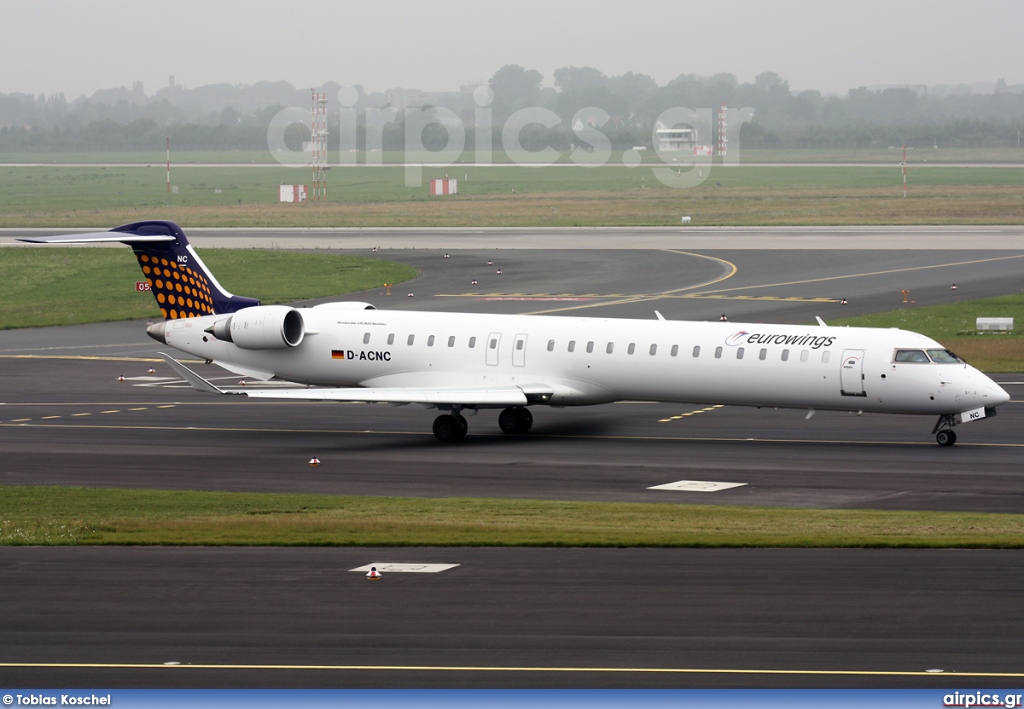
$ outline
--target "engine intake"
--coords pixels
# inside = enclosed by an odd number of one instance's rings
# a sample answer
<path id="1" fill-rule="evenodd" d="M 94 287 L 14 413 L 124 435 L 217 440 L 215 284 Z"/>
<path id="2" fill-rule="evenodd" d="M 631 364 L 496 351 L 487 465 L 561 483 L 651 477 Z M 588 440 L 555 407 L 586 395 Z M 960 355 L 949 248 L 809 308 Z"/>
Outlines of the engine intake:
<path id="1" fill-rule="evenodd" d="M 243 309 L 224 319 L 218 321 L 205 331 L 219 340 L 230 342 L 241 348 L 254 350 L 279 349 L 298 346 L 303 340 L 305 333 L 304 321 L 300 312 L 287 306 L 257 306 Z"/>

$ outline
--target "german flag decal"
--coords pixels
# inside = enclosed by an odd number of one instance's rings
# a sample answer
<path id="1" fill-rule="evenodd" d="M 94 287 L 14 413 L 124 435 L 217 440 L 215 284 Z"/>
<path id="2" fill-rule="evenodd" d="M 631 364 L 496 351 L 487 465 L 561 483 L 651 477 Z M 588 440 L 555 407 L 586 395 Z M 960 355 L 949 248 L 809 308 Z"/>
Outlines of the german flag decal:
<path id="1" fill-rule="evenodd" d="M 332 350 L 332 358 L 335 359 L 342 359 L 342 360 L 346 358 L 344 350 Z"/>

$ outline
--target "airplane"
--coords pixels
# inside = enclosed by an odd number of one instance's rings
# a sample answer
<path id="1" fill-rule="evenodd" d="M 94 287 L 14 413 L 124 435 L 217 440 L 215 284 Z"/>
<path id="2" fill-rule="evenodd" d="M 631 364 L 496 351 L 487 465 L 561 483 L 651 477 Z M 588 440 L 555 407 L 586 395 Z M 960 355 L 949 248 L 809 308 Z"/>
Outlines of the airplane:
<path id="1" fill-rule="evenodd" d="M 533 424 L 532 407 L 584 406 L 632 400 L 808 409 L 807 419 L 818 410 L 937 415 L 932 433 L 941 447 L 956 443 L 955 426 L 993 416 L 1010 398 L 1004 388 L 929 337 L 898 329 L 829 327 L 819 317 L 817 326 L 722 322 L 667 321 L 659 314 L 653 320 L 379 310 L 366 302 L 330 302 L 307 308 L 260 304 L 258 300 L 231 294 L 217 282 L 176 223 L 154 220 L 129 223 L 106 232 L 20 239 L 27 242 L 57 244 L 119 242 L 131 246 L 165 319 L 148 326 L 148 335 L 162 343 L 242 376 L 263 381 L 284 380 L 304 387 L 221 389 L 166 353 L 159 353 L 174 371 L 198 391 L 260 399 L 411 404 L 442 411 L 433 423 L 433 435 L 441 442 L 461 441 L 469 430 L 464 414 L 499 408 L 498 425 L 507 434 L 525 434 Z"/>

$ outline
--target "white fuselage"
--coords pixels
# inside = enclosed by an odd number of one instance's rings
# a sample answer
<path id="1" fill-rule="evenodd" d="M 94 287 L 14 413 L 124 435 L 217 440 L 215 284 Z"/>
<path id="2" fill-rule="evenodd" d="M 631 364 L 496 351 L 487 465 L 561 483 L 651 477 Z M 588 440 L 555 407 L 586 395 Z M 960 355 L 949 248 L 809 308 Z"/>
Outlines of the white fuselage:
<path id="1" fill-rule="evenodd" d="M 246 349 L 214 337 L 206 329 L 226 316 L 216 315 L 166 322 L 166 344 L 246 376 L 334 387 L 522 387 L 546 387 L 551 396 L 543 402 L 555 406 L 586 405 L 622 400 L 643 400 L 943 415 L 1006 402 L 1008 395 L 977 369 L 955 360 L 948 363 L 897 361 L 897 350 L 945 351 L 939 343 L 916 333 L 894 329 L 857 328 L 701 322 L 311 308 L 299 310 L 306 332 L 298 345 L 272 349 Z"/>

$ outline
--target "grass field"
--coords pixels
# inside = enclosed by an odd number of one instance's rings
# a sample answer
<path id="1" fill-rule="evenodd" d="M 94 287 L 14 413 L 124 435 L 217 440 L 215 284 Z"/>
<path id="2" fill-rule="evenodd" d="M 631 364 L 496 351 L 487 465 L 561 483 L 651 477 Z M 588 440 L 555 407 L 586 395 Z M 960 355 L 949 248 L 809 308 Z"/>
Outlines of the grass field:
<path id="1" fill-rule="evenodd" d="M 1024 548 L 1024 515 L 947 512 L 894 512 L 859 510 L 799 510 L 656 504 L 481 499 L 469 498 L 435 499 L 13 486 L 0 486 L 0 545 L 66 545 L 491 546 L 690 547 L 901 547 L 924 548 Z"/>
<path id="2" fill-rule="evenodd" d="M 779 166 L 699 168 L 706 179 L 694 188 L 679 188 L 662 185 L 651 166 L 556 167 L 534 168 L 516 166 L 423 168 L 415 187 L 405 187 L 406 169 L 398 166 L 334 168 L 328 175 L 328 199 L 319 203 L 279 204 L 278 184 L 309 183 L 309 172 L 285 167 L 181 167 L 171 174 L 179 193 L 167 195 L 163 165 L 144 167 L 0 167 L 0 227 L 108 227 L 144 218 L 163 218 L 194 226 L 321 226 L 386 227 L 679 225 L 681 215 L 691 215 L 693 225 L 1001 224 L 1024 224 L 1024 167 L 955 167 L 910 169 L 908 197 L 903 198 L 900 167 Z M 431 198 L 427 180 L 446 174 L 459 179 L 459 195 Z M 669 167 L 658 167 L 670 176 L 680 177 Z"/>
<path id="3" fill-rule="evenodd" d="M 129 249 L 119 248 L 83 248 L 53 247 L 0 249 L 0 329 L 162 317 L 152 293 L 136 291 L 135 283 L 144 279 L 135 259 Z M 203 259 L 228 291 L 258 298 L 266 304 L 286 302 L 359 291 L 408 280 L 417 274 L 412 267 L 385 261 L 323 252 L 314 254 L 279 251 L 206 249 L 200 252 Z"/>

